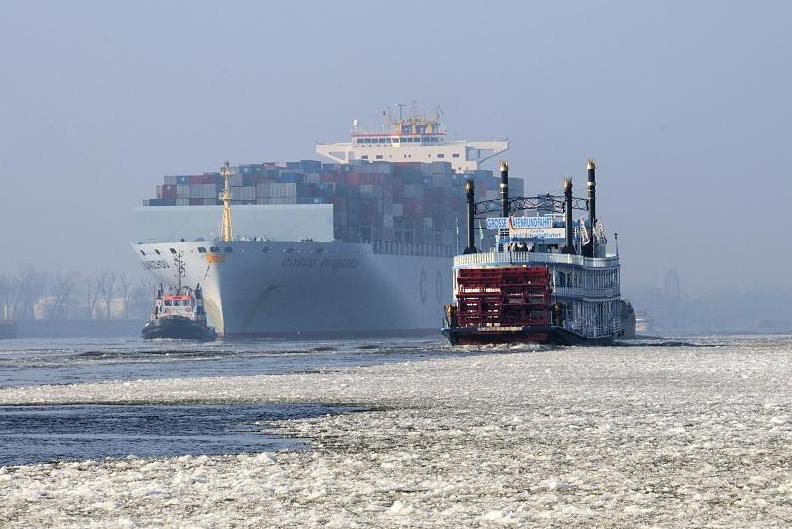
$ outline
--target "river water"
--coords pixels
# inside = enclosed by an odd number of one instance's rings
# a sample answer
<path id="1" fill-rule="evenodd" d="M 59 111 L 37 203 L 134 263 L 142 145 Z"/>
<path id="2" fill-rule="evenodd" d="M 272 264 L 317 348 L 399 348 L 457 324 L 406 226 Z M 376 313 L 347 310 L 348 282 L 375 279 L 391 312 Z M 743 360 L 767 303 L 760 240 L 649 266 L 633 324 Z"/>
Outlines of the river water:
<path id="1" fill-rule="evenodd" d="M 144 341 L 138 338 L 86 339 L 63 339 L 0 340 L 0 388 L 63 385 L 97 382 L 176 378 L 248 376 L 252 375 L 319 372 L 326 370 L 441 357 L 450 353 L 448 346 L 431 340 L 276 341 L 270 340 L 202 343 L 167 340 Z M 266 425 L 275 421 L 357 411 L 356 407 L 306 403 L 236 405 L 84 405 L 0 406 L 0 466 L 57 461 L 132 456 L 144 457 L 234 453 L 303 448 L 300 439 L 287 439 L 267 433 Z"/>
<path id="2" fill-rule="evenodd" d="M 627 342 L 611 347 L 564 347 L 510 346 L 451 348 L 439 339 L 189 344 L 132 340 L 94 341 L 0 341 L 0 505 L 1 527 L 613 527 L 730 527 L 751 528 L 792 527 L 792 336 L 711 336 Z"/>

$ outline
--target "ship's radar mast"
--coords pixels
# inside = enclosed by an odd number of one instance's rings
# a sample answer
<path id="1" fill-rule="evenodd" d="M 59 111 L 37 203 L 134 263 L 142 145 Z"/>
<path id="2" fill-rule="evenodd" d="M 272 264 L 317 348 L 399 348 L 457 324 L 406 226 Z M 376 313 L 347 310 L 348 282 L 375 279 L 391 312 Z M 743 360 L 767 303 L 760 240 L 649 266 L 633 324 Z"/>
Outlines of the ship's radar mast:
<path id="1" fill-rule="evenodd" d="M 230 178 L 233 174 L 230 168 L 230 162 L 226 161 L 220 172 L 224 179 L 224 190 L 220 197 L 223 202 L 223 213 L 221 235 L 221 239 L 225 242 L 231 242 L 233 239 L 233 235 L 231 211 L 230 203 L 231 199 L 230 186 Z"/>

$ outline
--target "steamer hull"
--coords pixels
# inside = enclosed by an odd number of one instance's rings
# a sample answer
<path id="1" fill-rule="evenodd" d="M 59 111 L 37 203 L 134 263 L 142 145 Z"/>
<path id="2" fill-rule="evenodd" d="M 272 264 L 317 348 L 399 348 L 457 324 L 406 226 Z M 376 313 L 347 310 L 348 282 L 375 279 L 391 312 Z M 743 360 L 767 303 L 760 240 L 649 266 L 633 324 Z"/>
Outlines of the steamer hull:
<path id="1" fill-rule="evenodd" d="M 538 326 L 527 326 L 523 327 L 493 329 L 483 328 L 462 328 L 454 329 L 444 328 L 442 332 L 452 345 L 479 345 L 488 344 L 531 343 L 569 346 L 574 345 L 610 345 L 615 337 L 611 336 L 592 338 L 587 338 L 562 328 L 551 326 L 542 327 Z"/>

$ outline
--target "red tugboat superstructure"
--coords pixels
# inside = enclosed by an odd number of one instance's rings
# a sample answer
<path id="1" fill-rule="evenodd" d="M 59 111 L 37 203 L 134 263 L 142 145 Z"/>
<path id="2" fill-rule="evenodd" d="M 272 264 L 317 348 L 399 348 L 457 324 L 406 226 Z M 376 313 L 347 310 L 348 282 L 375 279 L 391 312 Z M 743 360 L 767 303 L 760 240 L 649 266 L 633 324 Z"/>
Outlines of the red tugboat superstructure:
<path id="1" fill-rule="evenodd" d="M 508 189 L 508 163 L 501 163 L 501 199 L 476 202 L 473 180 L 466 182 L 467 208 L 467 245 L 463 254 L 455 257 L 453 267 L 453 287 L 454 303 L 446 305 L 443 333 L 452 344 L 511 343 L 606 344 L 623 334 L 620 316 L 620 269 L 618 253 L 608 254 L 603 222 L 596 217 L 596 194 L 595 161 L 588 160 L 587 199 L 572 197 L 572 182 L 570 178 L 563 179 L 564 196 L 542 195 L 509 198 Z M 475 245 L 476 221 L 496 231 L 495 246 L 489 251 L 479 251 Z M 573 209 L 589 213 L 574 220 Z M 522 211 L 533 211 L 533 216 L 513 216 Z M 497 212 L 499 217 L 487 216 Z"/>

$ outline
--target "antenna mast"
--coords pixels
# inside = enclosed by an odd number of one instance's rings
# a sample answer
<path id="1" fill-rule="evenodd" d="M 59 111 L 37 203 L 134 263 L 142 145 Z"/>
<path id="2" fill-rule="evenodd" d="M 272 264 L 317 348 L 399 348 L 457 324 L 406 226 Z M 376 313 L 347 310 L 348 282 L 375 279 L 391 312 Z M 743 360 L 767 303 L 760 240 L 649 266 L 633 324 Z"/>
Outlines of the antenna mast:
<path id="1" fill-rule="evenodd" d="M 179 251 L 175 259 L 176 266 L 177 284 L 177 289 L 176 293 L 179 294 L 181 293 L 182 285 L 182 278 L 185 273 L 185 269 L 183 261 L 183 251 Z"/>
<path id="2" fill-rule="evenodd" d="M 399 112 L 399 121 L 401 122 L 403 119 L 403 110 L 405 106 L 408 106 L 406 104 L 400 103 L 395 104 L 398 106 Z"/>
<path id="3" fill-rule="evenodd" d="M 230 168 L 230 162 L 226 161 L 220 172 L 224 179 L 224 190 L 220 197 L 223 202 L 223 213 L 221 235 L 222 242 L 231 242 L 233 239 L 233 235 L 231 211 L 230 203 L 231 199 L 230 186 L 230 178 L 233 174 Z"/>

